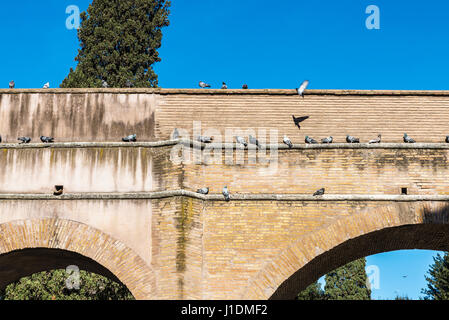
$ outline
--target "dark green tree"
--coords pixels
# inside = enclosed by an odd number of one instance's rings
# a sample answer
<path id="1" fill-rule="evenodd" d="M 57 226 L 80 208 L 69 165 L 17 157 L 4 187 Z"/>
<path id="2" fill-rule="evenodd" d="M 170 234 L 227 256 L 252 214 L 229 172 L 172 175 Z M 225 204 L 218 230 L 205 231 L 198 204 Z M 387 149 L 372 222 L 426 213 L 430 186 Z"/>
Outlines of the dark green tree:
<path id="1" fill-rule="evenodd" d="M 424 299 L 429 300 L 449 300 L 449 256 L 446 252 L 442 257 L 439 253 L 433 258 L 434 262 L 430 267 L 428 272 L 429 276 L 425 276 L 427 283 L 427 287 L 421 291 L 425 295 Z"/>
<path id="2" fill-rule="evenodd" d="M 0 293 L 1 299 L 8 300 L 134 300 L 134 298 L 127 288 L 123 285 L 115 282 L 105 277 L 82 270 L 80 270 L 79 289 L 74 288 L 68 289 L 66 282 L 69 275 L 65 270 L 53 270 L 36 273 L 30 276 L 21 278 L 20 280 L 7 286 L 5 290 Z"/>
<path id="3" fill-rule="evenodd" d="M 371 290 L 370 290 L 365 269 L 366 265 L 366 258 L 361 258 L 363 259 L 356 260 L 325 275 L 325 300 L 370 300 L 371 294 Z"/>
<path id="4" fill-rule="evenodd" d="M 299 300 L 323 300 L 324 298 L 324 292 L 322 289 L 320 284 L 316 281 L 301 292 L 298 295 L 296 299 Z"/>
<path id="5" fill-rule="evenodd" d="M 152 68 L 153 64 L 160 61 L 158 50 L 161 46 L 162 34 L 161 28 L 170 25 L 168 20 L 170 1 L 164 0 L 93 0 L 86 12 L 81 13 L 81 23 L 78 32 L 78 38 L 80 42 L 80 47 L 75 61 L 79 62 L 75 70 L 71 68 L 69 74 L 59 87 L 66 88 L 77 88 L 102 87 L 104 80 L 111 87 L 157 87 L 158 78 Z"/>

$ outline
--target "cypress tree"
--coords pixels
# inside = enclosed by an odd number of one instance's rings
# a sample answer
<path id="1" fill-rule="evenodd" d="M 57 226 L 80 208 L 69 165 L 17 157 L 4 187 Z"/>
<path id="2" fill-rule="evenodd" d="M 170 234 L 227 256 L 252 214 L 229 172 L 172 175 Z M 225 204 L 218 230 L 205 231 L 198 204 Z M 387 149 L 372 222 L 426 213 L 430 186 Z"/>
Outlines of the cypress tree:
<path id="1" fill-rule="evenodd" d="M 301 292 L 300 292 L 296 298 L 296 300 L 323 300 L 324 296 L 324 292 L 322 289 L 320 284 L 316 281 Z"/>
<path id="2" fill-rule="evenodd" d="M 325 298 L 328 300 L 370 300 L 371 292 L 368 284 L 367 286 L 367 277 L 365 269 L 366 265 L 366 259 L 362 258 L 354 261 L 325 275 Z"/>
<path id="3" fill-rule="evenodd" d="M 96 87 L 102 87 L 105 81 L 109 87 L 157 87 L 158 78 L 151 66 L 155 63 L 161 61 L 157 50 L 161 47 L 162 33 L 160 29 L 170 24 L 168 20 L 170 1 L 164 0 L 93 0 L 86 12 L 82 12 L 80 16 L 81 23 L 78 32 L 78 38 L 80 42 L 80 48 L 75 59 L 78 63 L 75 70 L 71 69 L 69 74 L 59 87 L 67 88 Z"/>
<path id="4" fill-rule="evenodd" d="M 428 272 L 429 276 L 425 276 L 427 283 L 427 288 L 420 291 L 425 295 L 424 299 L 429 300 L 449 300 L 449 257 L 447 252 L 442 256 L 439 254 L 433 258 L 434 262 L 430 267 Z"/>

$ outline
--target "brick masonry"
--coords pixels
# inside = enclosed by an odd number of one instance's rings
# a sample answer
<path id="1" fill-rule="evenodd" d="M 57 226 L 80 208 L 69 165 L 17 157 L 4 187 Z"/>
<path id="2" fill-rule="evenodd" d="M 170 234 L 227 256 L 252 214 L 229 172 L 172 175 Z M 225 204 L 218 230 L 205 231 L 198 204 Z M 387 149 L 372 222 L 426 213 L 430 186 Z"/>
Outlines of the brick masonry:
<path id="1" fill-rule="evenodd" d="M 399 92 L 311 91 L 302 100 L 291 90 L 210 91 L 206 90 L 53 90 L 0 91 L 0 132 L 8 144 L 0 145 L 0 262 L 10 266 L 18 255 L 26 256 L 37 265 L 41 262 L 26 249 L 52 249 L 75 253 L 90 260 L 84 260 L 75 255 L 67 257 L 101 272 L 109 272 L 127 286 L 138 299 L 288 299 L 323 274 L 356 258 L 380 252 L 410 248 L 448 250 L 448 145 L 442 144 L 447 128 L 444 120 L 449 99 L 448 92 Z M 251 163 L 252 152 L 242 151 L 241 164 L 227 164 L 222 160 L 212 164 L 173 163 L 170 158 L 174 142 L 153 144 L 144 142 L 167 140 L 174 126 L 186 130 L 191 137 L 193 120 L 201 120 L 203 130 L 215 128 L 222 135 L 226 128 L 256 129 L 278 129 L 278 143 L 286 133 L 297 145 L 291 151 L 280 146 L 275 164 Z M 333 134 L 337 142 L 343 142 L 346 134 L 358 135 L 364 143 L 381 132 L 386 144 L 374 146 L 364 144 L 305 147 L 303 143 L 305 134 L 318 138 Z M 16 136 L 31 134 L 37 139 L 43 130 L 59 137 L 60 144 L 44 147 L 40 144 L 21 146 L 12 143 Z M 30 269 L 18 267 L 15 273 L 0 273 L 0 285 L 26 274 Z M 124 134 L 137 132 L 141 142 L 133 146 L 117 142 Z M 310 115 L 300 131 L 292 124 L 291 115 Z M 423 144 L 405 146 L 400 144 L 404 131 Z M 64 184 L 66 195 L 60 198 L 52 197 L 54 184 Z M 203 186 L 210 187 L 211 196 L 203 197 L 190 193 Z M 226 203 L 220 194 L 224 184 L 230 188 L 232 200 Z M 327 191 L 324 197 L 314 198 L 310 195 L 323 186 Z M 400 196 L 401 188 L 407 188 L 408 196 Z M 31 119 L 40 119 L 37 127 Z"/>

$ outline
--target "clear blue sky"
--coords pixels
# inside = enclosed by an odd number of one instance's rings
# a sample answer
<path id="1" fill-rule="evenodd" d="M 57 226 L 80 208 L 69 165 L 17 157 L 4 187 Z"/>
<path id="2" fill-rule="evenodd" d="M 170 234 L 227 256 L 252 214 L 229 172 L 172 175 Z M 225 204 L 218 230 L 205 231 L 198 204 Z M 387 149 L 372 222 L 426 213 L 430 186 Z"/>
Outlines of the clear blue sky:
<path id="1" fill-rule="evenodd" d="M 449 0 L 414 1 L 406 0 L 374 0 L 370 1 L 340 0 L 317 0 L 313 1 L 291 0 L 270 1 L 266 0 L 173 0 L 170 19 L 171 25 L 164 30 L 163 44 L 160 53 L 162 61 L 154 67 L 159 75 L 159 86 L 169 88 L 195 88 L 201 79 L 218 88 L 223 80 L 232 88 L 240 88 L 244 82 L 251 88 L 295 88 L 304 79 L 310 79 L 310 88 L 323 89 L 406 89 L 449 90 Z M 14 79 L 18 88 L 39 88 L 49 80 L 51 87 L 58 87 L 71 68 L 76 66 L 74 60 L 79 46 L 76 31 L 66 29 L 66 6 L 77 5 L 83 12 L 88 6 L 91 0 L 23 0 L 19 1 L 2 1 L 0 15 L 3 48 L 0 52 L 0 88 L 6 88 L 10 80 Z M 380 290 L 373 290 L 373 298 L 392 298 L 398 294 L 419 298 L 421 289 L 425 286 L 424 276 L 435 252 L 414 250 L 385 253 L 368 258 L 368 265 L 375 264 L 381 270 Z M 380 10 L 380 30 L 368 30 L 365 26 L 366 15 L 365 10 L 368 5 L 377 5 Z"/>

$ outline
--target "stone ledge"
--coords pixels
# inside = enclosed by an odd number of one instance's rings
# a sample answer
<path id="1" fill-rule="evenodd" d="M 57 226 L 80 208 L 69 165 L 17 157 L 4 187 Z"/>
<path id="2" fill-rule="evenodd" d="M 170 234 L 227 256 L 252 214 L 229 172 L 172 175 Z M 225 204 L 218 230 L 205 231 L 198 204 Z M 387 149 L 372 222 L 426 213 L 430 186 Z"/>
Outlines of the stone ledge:
<path id="1" fill-rule="evenodd" d="M 229 89 L 225 90 L 219 89 L 160 88 L 50 88 L 48 89 L 0 89 L 0 94 L 19 94 L 23 93 L 46 94 L 75 94 L 98 93 L 125 94 L 149 94 L 172 95 L 180 94 L 197 95 L 298 95 L 295 89 Z M 349 90 L 331 89 L 307 89 L 304 95 L 335 95 L 339 96 L 344 95 L 369 96 L 449 96 L 449 91 L 443 90 L 361 90 L 353 89 Z"/>
<path id="2" fill-rule="evenodd" d="M 223 196 L 219 194 L 202 195 L 192 191 L 182 190 L 177 190 L 153 192 L 129 193 L 69 193 L 59 196 L 55 196 L 51 194 L 0 194 L 0 200 L 90 200 L 128 200 L 151 199 L 160 199 L 174 197 L 187 197 L 207 201 L 225 201 Z M 355 195 L 347 194 L 326 194 L 322 196 L 315 196 L 303 194 L 231 194 L 231 201 L 315 201 L 377 201 L 400 202 L 433 201 L 440 201 L 449 202 L 449 195 L 385 195 L 359 194 Z"/>

